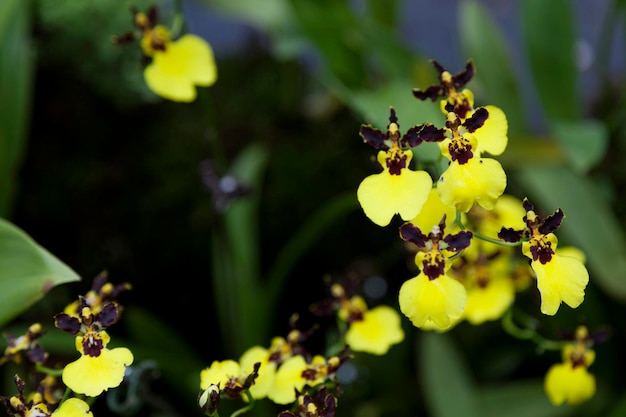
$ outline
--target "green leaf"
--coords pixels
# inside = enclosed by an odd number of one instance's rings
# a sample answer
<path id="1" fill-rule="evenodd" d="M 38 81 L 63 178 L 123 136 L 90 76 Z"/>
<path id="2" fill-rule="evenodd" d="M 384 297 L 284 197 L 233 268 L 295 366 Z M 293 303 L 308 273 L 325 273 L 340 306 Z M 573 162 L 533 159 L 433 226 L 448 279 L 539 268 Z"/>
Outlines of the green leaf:
<path id="1" fill-rule="evenodd" d="M 474 62 L 476 70 L 474 81 L 468 86 L 472 91 L 476 90 L 477 100 L 484 96 L 488 103 L 478 103 L 477 105 L 493 104 L 501 108 L 507 116 L 510 132 L 517 133 L 525 130 L 525 115 L 517 77 L 518 73 L 512 62 L 511 53 L 512 47 L 505 41 L 506 37 L 483 5 L 473 0 L 460 1 L 459 8 L 459 27 L 461 44 L 465 55 Z M 477 89 L 473 88 L 473 83 L 477 83 Z"/>
<path id="2" fill-rule="evenodd" d="M 477 393 L 479 403 L 484 411 L 484 417 L 525 417 L 529 416 L 538 417 L 559 417 L 571 415 L 574 409 L 567 407 L 556 407 L 550 403 L 544 390 L 542 380 L 522 380 L 498 386 L 482 388 Z"/>
<path id="3" fill-rule="evenodd" d="M 424 332 L 420 334 L 421 345 L 419 349 L 420 354 L 419 361 L 421 372 L 419 376 L 424 390 L 426 404 L 432 417 L 484 417 L 478 406 L 473 380 L 467 365 L 449 334 L 443 334 Z"/>
<path id="4" fill-rule="evenodd" d="M 604 157 L 608 144 L 608 131 L 605 125 L 600 122 L 591 120 L 585 120 L 577 122 L 570 121 L 566 122 L 553 122 L 552 127 L 555 137 L 563 147 L 571 165 L 574 171 L 579 174 L 584 174 L 596 165 Z"/>
<path id="5" fill-rule="evenodd" d="M 367 75 L 367 67 L 365 57 L 366 45 L 358 29 L 358 21 L 347 1 L 327 0 L 305 1 L 290 0 L 290 2 L 297 20 L 297 24 L 303 33 L 316 48 L 324 62 L 326 72 L 330 72 L 345 84 L 353 88 L 364 85 Z"/>
<path id="6" fill-rule="evenodd" d="M 13 197 L 16 187 L 16 173 L 22 158 L 30 110 L 33 73 L 33 50 L 30 39 L 30 17 L 29 13 L 30 1 L 6 0 L 0 3 L 0 68 L 0 198 L 0 216 L 8 217 L 12 206 Z"/>
<path id="7" fill-rule="evenodd" d="M 59 284 L 80 280 L 79 276 L 72 269 L 34 241 L 23 231 L 8 221 L 0 218 L 0 328 L 6 324 L 44 296 L 50 289 Z"/>
<path id="8" fill-rule="evenodd" d="M 521 24 L 524 44 L 530 66 L 531 71 L 541 103 L 546 116 L 553 120 L 573 120 L 581 117 L 581 98 L 579 92 L 575 54 L 573 12 L 572 7 L 573 3 L 569 0 L 527 0 L 520 2 L 521 10 Z"/>
<path id="9" fill-rule="evenodd" d="M 519 169 L 514 174 L 514 179 L 525 188 L 530 200 L 538 209 L 549 213 L 561 207 L 566 216 L 557 234 L 562 244 L 570 244 L 576 246 L 585 252 L 592 281 L 605 291 L 607 295 L 622 302 L 626 302 L 626 242 L 622 227 L 608 204 L 589 178 L 575 174 L 572 170 L 562 166 L 543 166 L 537 165 Z"/>
<path id="10" fill-rule="evenodd" d="M 293 14 L 287 0 L 264 0 L 262 7 L 259 7 L 259 3 L 255 0 L 204 0 L 203 2 L 213 10 L 230 17 L 243 20 L 264 31 L 270 33 L 280 31 L 284 28 L 286 24 L 293 22 Z"/>
<path id="11" fill-rule="evenodd" d="M 217 306 L 226 350 L 235 354 L 241 354 L 248 347 L 269 340 L 269 324 L 265 319 L 269 312 L 261 283 L 261 269 L 260 262 L 261 241 L 259 235 L 259 207 L 264 174 L 269 156 L 267 149 L 258 143 L 254 143 L 239 154 L 231 167 L 230 174 L 251 189 L 251 194 L 233 201 L 224 214 L 224 223 L 213 229 L 212 250 L 213 282 L 216 295 Z"/>
<path id="12" fill-rule="evenodd" d="M 413 87 L 409 81 L 399 79 L 376 88 L 365 90 L 343 90 L 338 92 L 352 110 L 366 123 L 370 124 L 384 131 L 389 122 L 390 106 L 395 109 L 401 129 L 405 130 L 417 124 L 428 123 L 439 125 L 445 122 L 445 117 L 439 108 L 439 104 L 428 101 L 422 101 L 415 98 L 412 93 Z"/>

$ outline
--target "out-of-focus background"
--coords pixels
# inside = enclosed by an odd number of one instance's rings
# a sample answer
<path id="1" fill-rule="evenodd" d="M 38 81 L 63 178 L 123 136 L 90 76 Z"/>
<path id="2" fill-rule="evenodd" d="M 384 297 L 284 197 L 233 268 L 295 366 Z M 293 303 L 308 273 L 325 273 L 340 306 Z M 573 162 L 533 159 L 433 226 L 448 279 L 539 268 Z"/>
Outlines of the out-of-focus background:
<path id="1" fill-rule="evenodd" d="M 378 228 L 364 216 L 355 199 L 359 181 L 376 170 L 371 158 L 374 153 L 357 134 L 362 122 L 385 128 L 390 105 L 397 109 L 401 128 L 425 122 L 441 123 L 438 104 L 414 100 L 410 88 L 424 88 L 437 81 L 431 58 L 456 74 L 471 58 L 478 72 L 468 87 L 474 91 L 477 105 L 494 104 L 505 110 L 509 121 L 509 149 L 499 158 L 508 173 L 508 194 L 530 198 L 546 215 L 561 206 L 567 215 L 559 239 L 585 250 L 591 278 L 584 304 L 575 311 L 564 305 L 555 317 L 540 316 L 536 291 L 523 294 L 516 302 L 548 339 L 581 323 L 610 329 L 609 341 L 596 347 L 597 359 L 591 369 L 598 381 L 597 395 L 585 405 L 553 407 L 547 401 L 540 381 L 550 365 L 560 360 L 558 352 L 538 352 L 533 342 L 516 340 L 502 331 L 499 321 L 476 326 L 463 323 L 441 338 L 414 328 L 403 317 L 407 339 L 384 357 L 360 354 L 341 372 L 344 390 L 336 415 L 345 416 L 466 416 L 620 416 L 626 406 L 623 347 L 626 292 L 626 173 L 621 157 L 626 149 L 626 2 L 622 0 L 417 1 L 267 0 L 146 1 L 1 0 L 0 11 L 0 216 L 14 223 L 80 275 L 83 281 L 61 285 L 4 325 L 6 331 L 48 319 L 90 286 L 93 277 L 106 270 L 112 283 L 130 282 L 134 288 L 121 296 L 125 316 L 110 332 L 134 351 L 138 362 L 152 359 L 157 365 L 149 399 L 138 415 L 201 415 L 195 404 L 200 371 L 214 360 L 235 359 L 251 344 L 268 345 L 272 335 L 286 336 L 292 314 L 299 313 L 301 326 L 313 325 L 308 306 L 328 296 L 324 277 L 360 276 L 368 285 L 367 302 L 397 307 L 397 289 L 412 273 L 396 227 Z M 203 36 L 214 48 L 220 79 L 189 105 L 165 101 L 148 90 L 143 81 L 139 44 L 115 45 L 110 38 L 133 30 L 131 6 L 144 11 L 152 4 L 159 8 L 159 21 L 169 26 L 178 11 L 184 14 L 185 31 Z M 215 209 L 214 195 L 206 185 L 207 162 L 222 176 L 231 175 L 250 188 L 250 195 L 233 200 L 225 213 Z M 51 329 L 51 342 L 58 353 L 72 355 L 72 341 L 68 344 Z M 324 332 L 319 332 L 309 340 L 311 350 L 324 348 Z M 12 390 L 11 374 L 5 370 L 2 394 Z M 96 415 L 114 413 L 102 403 Z M 274 416 L 280 408 L 257 409 Z"/>

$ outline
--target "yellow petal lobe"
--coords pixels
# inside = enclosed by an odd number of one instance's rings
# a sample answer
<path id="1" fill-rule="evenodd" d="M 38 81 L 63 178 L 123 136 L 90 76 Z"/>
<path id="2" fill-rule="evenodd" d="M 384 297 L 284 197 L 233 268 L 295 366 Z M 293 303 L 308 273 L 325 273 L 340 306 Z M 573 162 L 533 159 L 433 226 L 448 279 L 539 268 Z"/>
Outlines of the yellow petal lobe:
<path id="1" fill-rule="evenodd" d="M 441 176 L 437 184 L 437 189 L 441 199 L 444 204 L 455 207 L 460 211 L 466 213 L 476 203 L 487 210 L 492 210 L 497 200 L 505 190 L 507 181 L 505 173 L 500 163 L 494 159 L 473 157 L 464 164 L 452 162 L 448 168 Z"/>
<path id="2" fill-rule="evenodd" d="M 431 280 L 422 273 L 416 277 L 408 280 L 402 285 L 399 294 L 399 302 L 402 313 L 406 315 L 416 327 L 427 329 L 434 329 L 445 330 L 451 327 L 457 319 L 461 317 L 465 306 L 467 295 L 464 286 L 456 280 L 445 275 Z"/>
<path id="3" fill-rule="evenodd" d="M 392 175 L 386 167 L 381 173 L 368 176 L 360 184 L 357 191 L 357 198 L 366 216 L 376 224 L 380 226 L 387 226 L 395 214 L 399 214 L 403 220 L 409 220 L 417 216 L 426 200 L 432 187 L 432 179 L 426 171 L 413 171 L 407 168 L 402 169 L 400 175 Z M 405 152 L 410 155 L 410 150 Z"/>
<path id="4" fill-rule="evenodd" d="M 386 354 L 392 345 L 399 343 L 404 340 L 404 331 L 402 330 L 400 317 L 396 311 L 388 306 L 378 306 L 365 312 L 362 320 L 351 323 L 345 338 L 346 342 L 352 350 L 357 351 L 365 352 L 377 355 L 382 355 Z"/>

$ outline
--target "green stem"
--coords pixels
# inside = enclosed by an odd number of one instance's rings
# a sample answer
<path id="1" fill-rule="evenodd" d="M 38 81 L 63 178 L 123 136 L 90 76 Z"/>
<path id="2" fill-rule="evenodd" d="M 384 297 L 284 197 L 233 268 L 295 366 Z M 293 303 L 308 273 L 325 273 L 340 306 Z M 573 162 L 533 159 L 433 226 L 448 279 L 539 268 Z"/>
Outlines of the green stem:
<path id="1" fill-rule="evenodd" d="M 503 246 L 508 246 L 512 247 L 521 245 L 522 241 L 514 242 L 509 242 L 487 236 L 482 234 L 478 232 L 472 231 L 473 236 L 484 241 L 485 241 Z M 459 226 L 461 230 L 467 230 L 463 223 L 461 217 L 461 212 L 457 210 L 456 213 L 455 223 Z"/>
<path id="2" fill-rule="evenodd" d="M 36 364 L 36 371 L 41 372 L 51 376 L 60 377 L 61 377 L 63 372 L 63 368 L 61 369 L 54 369 L 46 367 L 40 364 Z"/>
<path id="3" fill-rule="evenodd" d="M 185 32 L 186 28 L 185 27 L 185 22 L 182 4 L 182 0 L 177 0 L 174 2 L 175 14 L 172 23 L 171 29 L 171 33 L 173 38 L 178 38 L 181 34 Z"/>
<path id="4" fill-rule="evenodd" d="M 547 339 L 538 334 L 534 329 L 528 328 L 522 328 L 516 325 L 513 319 L 513 310 L 511 307 L 501 319 L 503 329 L 512 336 L 518 339 L 525 340 L 529 340 L 533 342 L 542 350 L 561 350 L 566 343 L 562 341 L 556 341 Z"/>
<path id="5" fill-rule="evenodd" d="M 481 234 L 477 232 L 472 232 L 474 236 L 475 237 L 482 240 L 493 243 L 503 246 L 520 246 L 522 242 L 523 241 L 513 242 L 508 242 L 486 236 Z"/>
<path id="6" fill-rule="evenodd" d="M 254 408 L 255 401 L 253 396 L 252 395 L 249 390 L 246 390 L 244 394 L 248 399 L 248 404 L 232 413 L 230 417 L 237 417 L 241 415 L 246 413 Z"/>

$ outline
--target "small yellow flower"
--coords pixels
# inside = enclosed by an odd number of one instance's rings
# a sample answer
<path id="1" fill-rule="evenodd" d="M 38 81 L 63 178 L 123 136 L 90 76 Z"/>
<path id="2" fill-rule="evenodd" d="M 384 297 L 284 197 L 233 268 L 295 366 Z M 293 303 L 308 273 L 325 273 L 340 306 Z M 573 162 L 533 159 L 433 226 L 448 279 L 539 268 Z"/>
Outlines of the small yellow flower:
<path id="1" fill-rule="evenodd" d="M 587 329 L 583 326 L 579 326 L 576 331 L 575 342 L 567 345 L 563 348 L 562 353 L 563 363 L 553 365 L 548 371 L 544 380 L 544 388 L 550 401 L 555 405 L 559 405 L 566 402 L 571 405 L 577 405 L 586 401 L 595 395 L 596 383 L 594 375 L 588 372 L 588 368 L 595 359 L 595 353 L 590 347 L 593 342 L 593 337 L 589 337 Z"/>
<path id="2" fill-rule="evenodd" d="M 123 380 L 126 367 L 133 363 L 133 355 L 129 349 L 122 347 L 111 349 L 105 348 L 110 339 L 106 332 L 102 331 L 97 333 L 89 333 L 83 336 L 77 336 L 75 340 L 76 348 L 81 353 L 81 357 L 64 368 L 62 376 L 63 382 L 76 393 L 84 394 L 91 397 L 96 397 L 106 390 L 119 386 Z M 102 344 L 95 357 L 84 352 L 85 338 L 90 338 L 94 340 L 100 340 Z"/>
<path id="3" fill-rule="evenodd" d="M 395 214 L 399 214 L 404 221 L 415 217 L 421 210 L 432 187 L 432 179 L 426 171 L 414 171 L 408 168 L 413 155 L 411 150 L 392 149 L 388 151 L 379 151 L 377 159 L 383 169 L 381 173 L 368 176 L 360 184 L 357 191 L 357 197 L 367 217 L 379 226 L 387 226 Z M 390 160 L 402 160 L 402 167 L 398 172 L 390 171 L 388 165 Z"/>
<path id="4" fill-rule="evenodd" d="M 527 215 L 523 216 L 527 228 L 520 230 L 503 227 L 497 235 L 502 239 L 509 242 L 514 242 L 526 239 L 522 244 L 522 253 L 531 260 L 531 266 L 537 278 L 537 286 L 541 294 L 541 312 L 548 315 L 555 315 L 562 301 L 573 308 L 579 307 L 584 298 L 584 292 L 589 280 L 589 274 L 583 262 L 585 257 L 580 251 L 568 249 L 562 253 L 557 251 L 558 239 L 554 233 L 560 226 L 565 216 L 560 208 L 547 217 L 539 216 L 534 210 L 534 206 L 525 198 L 522 203 Z"/>
<path id="5" fill-rule="evenodd" d="M 414 153 L 408 147 L 414 146 L 423 140 L 417 134 L 418 126 L 411 128 L 401 137 L 395 111 L 391 107 L 389 121 L 386 134 L 370 125 L 361 125 L 360 134 L 364 141 L 379 150 L 377 157 L 378 162 L 383 169 L 380 173 L 369 176 L 362 181 L 357 190 L 357 198 L 366 216 L 376 224 L 380 226 L 387 226 L 395 214 L 399 214 L 403 220 L 409 220 L 417 216 L 428 197 L 430 191 L 432 187 L 432 179 L 426 171 L 414 171 L 408 168 Z"/>
<path id="6" fill-rule="evenodd" d="M 447 330 L 457 323 L 463 313 L 467 297 L 466 289 L 460 282 L 448 275 L 451 264 L 448 257 L 465 249 L 470 245 L 472 233 L 464 230 L 454 234 L 445 235 L 445 216 L 437 226 L 433 227 L 430 233 L 426 235 L 417 227 L 410 223 L 406 223 L 400 227 L 400 235 L 403 240 L 413 243 L 418 249 L 415 259 L 416 266 L 421 270 L 419 275 L 405 282 L 400 289 L 399 296 L 400 309 L 411 321 L 417 327 L 430 330 Z"/>
<path id="7" fill-rule="evenodd" d="M 576 257 L 561 255 L 557 248 L 557 237 L 552 233 L 542 237 L 538 245 L 549 245 L 554 252 L 548 261 L 544 263 L 539 260 L 531 260 L 531 266 L 537 277 L 537 286 L 541 294 L 541 312 L 547 315 L 555 315 L 562 301 L 572 308 L 576 308 L 584 301 L 585 289 L 589 280 L 589 274 L 583 263 Z M 522 249 L 524 254 L 532 259 L 531 248 L 535 241 L 523 242 Z"/>
<path id="8" fill-rule="evenodd" d="M 346 342 L 352 350 L 357 351 L 365 352 L 377 355 L 382 355 L 386 354 L 392 345 L 402 342 L 404 339 L 404 331 L 402 330 L 400 317 L 394 309 L 388 306 L 381 305 L 363 312 L 362 319 L 351 322 L 345 337 Z"/>
<path id="9" fill-rule="evenodd" d="M 471 129 L 467 136 L 472 136 L 478 141 L 473 150 L 479 157 L 484 151 L 496 156 L 503 153 L 508 143 L 508 124 L 504 112 L 499 108 L 491 105 L 476 109 L 474 107 L 474 96 L 472 91 L 463 87 L 470 82 L 474 75 L 475 69 L 472 61 L 468 61 L 463 71 L 453 75 L 434 59 L 432 62 L 435 68 L 439 73 L 439 84 L 429 87 L 425 90 L 413 89 L 413 95 L 420 100 L 430 99 L 432 101 L 443 98 L 440 102 L 441 110 L 445 116 L 452 112 L 458 117 L 460 122 L 465 124 L 466 120 L 472 118 L 477 112 L 487 113 L 488 117 L 479 129 Z"/>
<path id="10" fill-rule="evenodd" d="M 443 155 L 451 161 L 448 168 L 440 177 L 437 183 L 437 188 L 443 203 L 465 213 L 469 211 L 476 202 L 487 210 L 493 209 L 495 203 L 505 190 L 507 181 L 506 175 L 500 163 L 494 159 L 480 157 L 480 147 L 478 141 L 482 129 L 487 129 L 487 133 L 497 130 L 498 120 L 492 121 L 491 125 L 486 122 L 491 118 L 487 108 L 481 108 L 473 112 L 472 116 L 464 121 L 456 114 L 452 112 L 448 113 L 445 134 L 446 138 L 441 141 L 439 145 Z M 497 139 L 490 137 L 491 141 L 486 142 L 490 148 L 499 151 L 498 141 L 503 141 L 501 137 Z"/>
<path id="11" fill-rule="evenodd" d="M 576 405 L 586 401 L 594 395 L 596 387 L 595 378 L 584 366 L 573 367 L 571 363 L 554 364 L 547 373 L 545 381 L 545 389 L 551 402 L 555 405 L 559 405 L 566 402 L 572 405 Z"/>
<path id="12" fill-rule="evenodd" d="M 165 42 L 163 50 L 153 50 L 152 61 L 144 70 L 144 78 L 149 88 L 158 95 L 170 100 L 180 102 L 192 102 L 197 96 L 196 86 L 209 87 L 217 81 L 217 70 L 211 46 L 201 37 L 191 34 L 187 34 L 174 41 Z"/>

